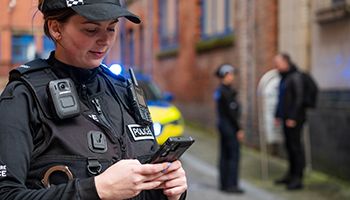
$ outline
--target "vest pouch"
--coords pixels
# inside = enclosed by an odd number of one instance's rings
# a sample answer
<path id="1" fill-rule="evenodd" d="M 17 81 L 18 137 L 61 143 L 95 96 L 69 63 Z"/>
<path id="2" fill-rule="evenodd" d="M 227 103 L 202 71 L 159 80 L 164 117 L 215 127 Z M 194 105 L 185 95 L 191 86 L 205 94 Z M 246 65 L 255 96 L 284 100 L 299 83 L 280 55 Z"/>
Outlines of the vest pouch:
<path id="1" fill-rule="evenodd" d="M 51 156 L 44 156 L 38 159 L 38 160 L 31 164 L 31 168 L 29 171 L 28 177 L 26 185 L 31 189 L 37 189 L 44 188 L 48 185 L 44 185 L 42 182 L 45 176 L 46 172 L 54 167 L 62 169 L 66 166 L 73 178 L 86 178 L 90 177 L 95 176 L 93 172 L 97 172 L 96 175 L 104 171 L 113 164 L 112 161 L 102 158 L 90 158 L 78 156 L 70 155 L 53 155 Z M 58 170 L 51 173 L 51 175 L 48 179 L 50 185 L 57 185 L 67 183 L 69 180 L 69 176 L 64 171 L 66 170 Z M 93 162 L 90 161 L 93 160 Z"/>

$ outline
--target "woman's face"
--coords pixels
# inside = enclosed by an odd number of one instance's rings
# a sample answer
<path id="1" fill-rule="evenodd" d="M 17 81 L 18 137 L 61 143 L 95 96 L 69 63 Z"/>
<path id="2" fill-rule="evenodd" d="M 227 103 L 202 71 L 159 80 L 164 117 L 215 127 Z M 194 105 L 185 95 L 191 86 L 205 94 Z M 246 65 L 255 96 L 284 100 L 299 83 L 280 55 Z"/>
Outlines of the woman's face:
<path id="1" fill-rule="evenodd" d="M 235 78 L 235 76 L 233 72 L 229 72 L 231 73 L 228 73 L 224 76 L 223 81 L 223 82 L 225 85 L 229 85 L 233 83 Z"/>
<path id="2" fill-rule="evenodd" d="M 78 67 L 91 69 L 99 66 L 107 53 L 115 41 L 116 37 L 116 32 L 117 20 L 99 21 L 90 21 L 83 17 L 79 15 L 73 15 L 65 24 L 59 23 L 59 28 L 58 28 L 60 36 L 57 41 L 56 46 L 55 57 L 62 62 L 66 64 L 72 65 Z"/>

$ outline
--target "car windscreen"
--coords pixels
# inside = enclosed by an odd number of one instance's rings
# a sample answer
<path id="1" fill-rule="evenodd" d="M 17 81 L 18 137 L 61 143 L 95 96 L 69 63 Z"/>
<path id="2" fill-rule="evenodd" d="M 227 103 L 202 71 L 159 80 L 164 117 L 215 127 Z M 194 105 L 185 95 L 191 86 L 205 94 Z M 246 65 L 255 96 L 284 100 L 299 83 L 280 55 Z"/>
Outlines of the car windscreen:
<path id="1" fill-rule="evenodd" d="M 138 81 L 139 85 L 143 90 L 145 94 L 147 100 L 150 101 L 156 101 L 163 100 L 162 91 L 158 88 L 159 87 L 152 82 L 148 81 Z"/>

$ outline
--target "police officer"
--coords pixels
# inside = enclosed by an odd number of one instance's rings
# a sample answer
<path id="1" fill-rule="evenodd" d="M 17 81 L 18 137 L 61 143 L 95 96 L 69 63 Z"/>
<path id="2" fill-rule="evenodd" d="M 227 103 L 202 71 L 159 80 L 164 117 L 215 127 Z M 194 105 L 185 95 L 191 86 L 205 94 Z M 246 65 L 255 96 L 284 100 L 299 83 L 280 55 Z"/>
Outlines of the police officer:
<path id="1" fill-rule="evenodd" d="M 122 77 L 112 75 L 101 63 L 106 54 L 115 41 L 118 18 L 124 17 L 135 23 L 140 23 L 140 19 L 121 6 L 118 0 L 39 0 L 38 7 L 44 17 L 44 31 L 55 43 L 56 48 L 46 60 L 34 60 L 10 72 L 10 80 L 0 98 L 0 132 L 0 200 L 19 199 L 42 199 L 49 200 L 60 199 L 64 200 L 81 199 L 87 200 L 104 199 L 176 200 L 185 198 L 185 192 L 187 188 L 186 177 L 180 162 L 153 164 L 141 164 L 146 160 L 158 149 L 150 124 L 139 123 L 137 113 L 134 109 L 128 88 L 132 85 Z"/>
<path id="2" fill-rule="evenodd" d="M 224 191 L 224 192 L 241 194 L 243 191 L 239 186 L 238 180 L 239 178 L 239 159 L 240 155 L 239 151 L 240 145 L 240 141 L 243 140 L 244 134 L 239 125 L 239 120 L 240 106 L 236 98 L 237 94 L 236 90 L 232 88 L 232 83 L 234 82 L 235 74 L 234 75 L 235 70 L 233 66 L 228 64 L 224 64 L 219 67 L 216 72 L 216 76 L 220 79 L 220 85 L 217 89 L 214 96 L 217 104 L 218 120 L 218 129 L 220 133 L 220 159 L 219 164 L 220 178 L 220 190 Z"/>

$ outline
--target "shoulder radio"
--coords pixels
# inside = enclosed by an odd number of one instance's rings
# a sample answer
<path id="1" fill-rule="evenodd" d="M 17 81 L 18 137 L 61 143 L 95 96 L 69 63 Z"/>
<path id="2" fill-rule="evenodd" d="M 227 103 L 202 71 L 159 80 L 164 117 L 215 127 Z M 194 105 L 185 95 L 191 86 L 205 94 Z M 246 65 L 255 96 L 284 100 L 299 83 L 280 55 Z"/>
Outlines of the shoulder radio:
<path id="1" fill-rule="evenodd" d="M 144 93 L 141 87 L 139 87 L 139 86 L 134 73 L 132 69 L 131 68 L 129 69 L 130 77 L 131 81 L 129 80 L 128 92 L 131 97 L 132 108 L 134 112 L 137 123 L 147 126 L 152 124 L 153 123 L 151 117 L 148 107 L 146 102 Z"/>

